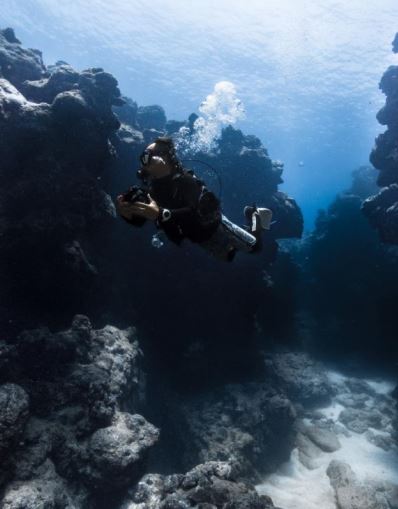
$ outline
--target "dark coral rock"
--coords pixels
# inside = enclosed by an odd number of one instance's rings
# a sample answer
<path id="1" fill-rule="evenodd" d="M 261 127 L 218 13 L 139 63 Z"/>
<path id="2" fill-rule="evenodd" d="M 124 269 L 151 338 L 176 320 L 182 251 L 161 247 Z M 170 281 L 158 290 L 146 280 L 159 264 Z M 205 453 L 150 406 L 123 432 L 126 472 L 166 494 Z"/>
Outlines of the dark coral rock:
<path id="1" fill-rule="evenodd" d="M 389 509 L 391 506 L 383 492 L 383 488 L 375 486 L 370 483 L 360 483 L 350 466 L 346 463 L 336 460 L 332 460 L 327 469 L 327 474 L 330 480 L 330 483 L 334 490 L 336 497 L 337 504 L 340 509 L 350 509 L 354 507 L 366 508 Z"/>
<path id="2" fill-rule="evenodd" d="M 392 43 L 393 47 L 393 52 L 398 53 L 398 32 L 395 36 L 395 37 Z"/>
<path id="3" fill-rule="evenodd" d="M 49 77 L 36 81 L 25 81 L 22 86 L 22 90 L 25 96 L 30 100 L 36 102 L 44 102 L 51 104 L 57 95 L 65 91 L 78 87 L 79 77 L 79 73 L 67 64 L 63 64 L 54 67 Z"/>
<path id="4" fill-rule="evenodd" d="M 144 381 L 139 364 L 142 355 L 135 338 L 135 330 L 131 328 L 123 331 L 111 326 L 98 330 L 93 329 L 87 317 L 78 314 L 69 329 L 54 333 L 45 328 L 24 332 L 3 351 L 3 356 L 12 355 L 12 363 L 3 363 L 9 368 L 0 375 L 11 382 L 0 387 L 0 446 L 2 455 L 7 449 L 9 461 L 1 463 L 0 482 L 4 489 L 1 507 L 54 507 L 68 507 L 67 502 L 78 508 L 91 508 L 98 491 L 113 493 L 144 475 L 148 452 L 158 439 L 158 430 L 134 411 L 142 404 Z M 13 385 L 16 379 L 21 385 Z"/>
<path id="5" fill-rule="evenodd" d="M 165 129 L 169 135 L 171 135 L 178 132 L 181 128 L 186 126 L 186 122 L 184 121 L 168 120 L 165 125 Z"/>
<path id="6" fill-rule="evenodd" d="M 137 128 L 137 115 L 138 107 L 136 102 L 131 99 L 126 97 L 122 97 L 124 104 L 119 106 L 115 106 L 113 110 L 119 119 L 121 123 L 129 125 L 129 126 Z"/>
<path id="7" fill-rule="evenodd" d="M 267 356 L 266 361 L 267 374 L 270 378 L 275 380 L 277 384 L 293 402 L 297 402 L 310 406 L 320 405 L 329 403 L 333 390 L 321 364 L 313 359 L 307 354 L 303 352 L 287 352 L 274 354 Z"/>
<path id="8" fill-rule="evenodd" d="M 370 156 L 370 161 L 380 172 L 376 183 L 383 188 L 379 193 L 365 201 L 362 212 L 369 218 L 371 224 L 378 232 L 383 242 L 394 244 L 398 244 L 398 216 L 397 211 L 398 207 L 397 194 L 394 186 L 398 184 L 398 70 L 398 66 L 390 66 L 384 74 L 380 82 L 379 87 L 386 96 L 385 106 L 377 113 L 377 118 L 380 123 L 387 126 L 387 130 L 376 138 L 374 147 Z M 393 51 L 398 52 L 398 33 L 393 42 Z"/>
<path id="9" fill-rule="evenodd" d="M 289 400 L 269 384 L 248 383 L 229 385 L 211 393 L 205 393 L 198 397 L 179 405 L 182 411 L 177 426 L 178 430 L 177 434 L 181 440 L 181 447 L 184 452 L 184 466 L 189 469 L 193 464 L 211 461 L 229 461 L 238 466 L 241 477 L 252 480 L 259 480 L 261 472 L 271 471 L 280 463 L 287 460 L 293 443 L 293 425 L 295 421 L 295 412 Z M 282 433 L 284 437 L 283 447 L 276 438 Z"/>
<path id="10" fill-rule="evenodd" d="M 270 498 L 258 495 L 253 486 L 237 481 L 237 474 L 232 465 L 225 462 L 207 462 L 196 467 L 184 475 L 163 476 L 154 474 L 149 474 L 142 479 L 132 493 L 130 498 L 123 503 L 120 509 L 127 509 L 131 503 L 142 504 L 147 509 L 186 509 L 198 507 L 205 509 L 270 509 L 274 507 Z"/>
<path id="11" fill-rule="evenodd" d="M 87 507 L 87 501 L 83 498 L 74 496 L 73 491 L 68 488 L 63 481 L 57 474 L 51 462 L 48 462 L 48 468 L 43 478 L 24 481 L 17 481 L 7 486 L 1 501 L 1 505 L 2 509 L 35 509 L 39 508 L 54 509 L 80 508 Z M 80 505 L 79 501 L 84 502 Z"/>
<path id="12" fill-rule="evenodd" d="M 161 106 L 157 105 L 150 106 L 139 106 L 136 115 L 136 119 L 139 126 L 143 129 L 148 128 L 152 128 L 158 130 L 163 131 L 166 123 L 166 116 L 164 110 Z"/>
<path id="13" fill-rule="evenodd" d="M 314 231 L 302 245 L 302 265 L 305 275 L 300 295 L 313 320 L 310 333 L 306 340 L 307 348 L 314 349 L 324 358 L 337 357 L 347 359 L 354 357 L 374 361 L 376 357 L 386 359 L 396 354 L 395 323 L 392 303 L 396 300 L 398 290 L 396 248 L 382 244 L 361 210 L 365 209 L 371 221 L 380 228 L 380 235 L 389 227 L 386 239 L 394 235 L 394 227 L 387 216 L 394 216 L 395 202 L 398 197 L 397 191 L 388 199 L 396 186 L 383 189 L 377 197 L 366 198 L 374 193 L 376 185 L 376 172 L 371 168 L 364 167 L 353 173 L 353 184 L 351 188 L 337 196 L 327 210 L 319 214 Z M 378 202 L 385 198 L 385 201 L 378 206 Z"/>
<path id="14" fill-rule="evenodd" d="M 383 242 L 393 244 L 398 244 L 398 184 L 391 184 L 391 185 L 381 190 L 378 194 L 367 199 L 362 205 L 362 209 L 372 225 L 378 228 L 380 238 Z"/>
<path id="15" fill-rule="evenodd" d="M 12 29 L 8 28 L 4 30 L 0 30 L 0 76 L 5 78 L 15 86 L 19 88 L 25 80 L 37 80 L 42 78 L 47 73 L 41 57 L 41 53 L 36 50 L 22 48 Z"/>
<path id="16" fill-rule="evenodd" d="M 3 458 L 11 447 L 16 445 L 16 441 L 20 438 L 24 430 L 29 413 L 29 399 L 27 394 L 22 387 L 14 384 L 5 384 L 0 387 L 0 453 Z"/>
<path id="17" fill-rule="evenodd" d="M 21 41 L 20 41 L 16 38 L 14 30 L 11 28 L 5 28 L 7 29 L 0 30 L 1 35 L 10 43 L 21 44 Z"/>
<path id="18" fill-rule="evenodd" d="M 113 490 L 117 487 L 127 486 L 131 483 L 138 480 L 144 473 L 148 451 L 158 441 L 159 431 L 139 415 L 132 415 L 125 413 L 120 413 L 115 415 L 110 427 L 97 430 L 90 438 L 88 442 L 89 467 L 86 474 L 89 486 L 101 490 L 109 489 Z"/>
<path id="19" fill-rule="evenodd" d="M 68 305 L 81 299 L 89 306 L 89 295 L 96 283 L 98 269 L 86 250 L 90 243 L 86 241 L 91 228 L 108 228 L 116 212 L 112 200 L 102 187 L 101 177 L 106 163 L 115 154 L 109 139 L 121 124 L 111 109 L 122 102 L 116 79 L 101 69 L 88 69 L 80 73 L 64 63 L 45 69 L 37 52 L 23 49 L 13 38 L 10 31 L 0 34 L 0 64 L 2 68 L 0 80 L 0 155 L 2 163 L 0 173 L 1 186 L 0 243 L 7 272 L 1 274 L 4 299 L 0 306 L 8 318 L 0 316 L 2 327 L 17 331 L 37 323 L 32 317 L 40 308 L 55 317 L 50 308 L 57 302 L 57 317 L 60 308 L 73 315 L 82 306 L 75 306 L 71 313 Z M 25 317 L 20 324 L 12 318 Z M 82 277 L 87 293 L 82 292 Z"/>
<path id="20" fill-rule="evenodd" d="M 262 205 L 266 206 L 273 211 L 273 219 L 275 223 L 272 227 L 272 233 L 275 239 L 300 238 L 303 231 L 303 217 L 300 209 L 295 200 L 284 193 L 280 191 L 276 191 L 270 198 L 263 201 Z"/>

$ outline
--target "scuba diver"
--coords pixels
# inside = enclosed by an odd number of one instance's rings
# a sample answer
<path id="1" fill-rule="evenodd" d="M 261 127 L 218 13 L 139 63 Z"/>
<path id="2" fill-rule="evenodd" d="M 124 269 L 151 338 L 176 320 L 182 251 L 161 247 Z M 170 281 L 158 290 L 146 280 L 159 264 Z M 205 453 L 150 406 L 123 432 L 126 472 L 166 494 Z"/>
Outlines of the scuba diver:
<path id="1" fill-rule="evenodd" d="M 260 252 L 262 246 L 261 237 L 262 230 L 269 230 L 273 213 L 270 209 L 247 206 L 244 210 L 247 226 L 242 228 L 232 222 L 222 214 L 220 201 L 192 171 L 185 169 L 177 157 L 172 137 L 157 137 L 143 152 L 140 157 L 142 166 L 137 174 L 147 187 L 132 186 L 127 192 L 117 196 L 117 209 L 122 218 L 132 225 L 141 226 L 147 220 L 154 221 L 158 229 L 163 230 L 169 240 L 179 245 L 185 237 L 199 245 L 216 257 L 224 261 L 232 261 L 237 251 L 252 253 Z"/>

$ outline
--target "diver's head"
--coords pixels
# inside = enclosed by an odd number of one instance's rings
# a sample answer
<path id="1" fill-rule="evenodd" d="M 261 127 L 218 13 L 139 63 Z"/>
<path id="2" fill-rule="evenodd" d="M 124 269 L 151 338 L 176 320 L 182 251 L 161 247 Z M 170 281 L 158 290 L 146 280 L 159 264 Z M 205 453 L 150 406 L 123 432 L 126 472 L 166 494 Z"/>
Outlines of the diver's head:
<path id="1" fill-rule="evenodd" d="M 154 142 L 147 146 L 141 155 L 140 160 L 142 164 L 142 168 L 138 174 L 142 177 L 152 179 L 160 178 L 173 173 L 176 173 L 182 169 L 181 163 L 179 162 L 175 153 L 175 147 L 172 139 L 168 137 L 158 137 Z"/>

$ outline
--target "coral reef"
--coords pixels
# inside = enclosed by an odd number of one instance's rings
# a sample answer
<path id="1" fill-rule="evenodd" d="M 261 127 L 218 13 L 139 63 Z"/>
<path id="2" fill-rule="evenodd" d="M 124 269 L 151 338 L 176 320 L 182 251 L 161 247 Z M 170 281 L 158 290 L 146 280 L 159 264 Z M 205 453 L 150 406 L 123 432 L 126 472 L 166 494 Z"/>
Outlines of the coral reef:
<path id="1" fill-rule="evenodd" d="M 148 451 L 158 440 L 158 429 L 136 413 L 144 394 L 144 379 L 140 365 L 142 356 L 133 327 L 123 331 L 110 326 L 97 330 L 93 329 L 88 319 L 78 314 L 69 329 L 53 334 L 46 328 L 25 331 L 14 341 L 1 343 L 1 372 L 0 403 L 1 407 L 0 436 L 1 453 L 8 459 L 2 463 L 0 478 L 6 483 L 1 507 L 69 507 L 90 507 L 96 497 L 106 497 L 138 480 L 144 472 Z"/>
<path id="2" fill-rule="evenodd" d="M 186 474 L 170 475 L 146 474 L 148 453 L 158 441 L 160 431 L 136 411 L 145 407 L 145 378 L 141 369 L 142 356 L 133 327 L 122 331 L 110 325 L 96 331 L 86 316 L 76 315 L 69 329 L 54 333 L 45 328 L 26 331 L 17 340 L 1 343 L 0 430 L 0 448 L 3 460 L 0 467 L 1 507 L 9 509 L 42 507 L 63 508 L 133 507 L 142 508 L 194 507 L 200 503 L 222 508 L 226 507 L 267 509 L 273 507 L 271 500 L 257 495 L 252 485 L 242 482 L 243 463 L 248 461 L 244 453 L 229 456 L 223 464 L 221 447 L 207 451 L 217 459 L 197 466 Z M 250 440 L 257 443 L 259 457 L 262 446 L 269 447 L 281 422 L 279 418 L 285 413 L 289 429 L 294 419 L 288 403 L 264 391 L 260 405 L 247 396 L 251 387 L 245 387 L 246 395 L 238 396 L 242 389 L 225 388 L 237 397 L 244 398 L 248 407 L 238 410 L 242 426 L 262 434 L 261 447 L 259 435 Z M 224 405 L 220 400 L 217 411 L 236 413 L 234 401 Z M 186 419 L 193 421 L 199 416 L 187 409 Z M 198 430 L 196 434 L 198 440 L 206 440 L 207 432 Z M 187 448 L 192 437 L 187 433 L 181 439 Z M 230 448 L 239 450 L 240 445 L 231 441 Z M 250 422 L 256 414 L 258 423 Z M 187 421 L 177 423 L 184 428 Z M 267 416 L 262 412 L 268 407 Z"/>
<path id="3" fill-rule="evenodd" d="M 353 183 L 351 189 L 338 195 L 327 211 L 321 211 L 318 216 L 314 232 L 306 239 L 299 250 L 299 262 L 303 270 L 301 277 L 302 286 L 299 291 L 302 298 L 302 308 L 309 331 L 306 341 L 307 347 L 325 358 L 333 358 L 347 362 L 363 360 L 371 361 L 369 370 L 376 360 L 392 364 L 398 355 L 395 337 L 395 323 L 393 304 L 398 296 L 397 263 L 398 263 L 396 247 L 385 245 L 379 242 L 377 235 L 361 212 L 361 204 L 363 199 L 376 189 L 374 171 L 371 167 L 362 167 L 353 173 Z"/>
<path id="4" fill-rule="evenodd" d="M 184 475 L 177 475 L 165 476 L 149 474 L 143 478 L 120 509 L 158 509 L 191 508 L 258 509 L 271 509 L 275 507 L 269 497 L 257 495 L 253 488 L 241 482 L 236 482 L 238 475 L 230 464 L 221 462 L 209 462 L 198 466 Z"/>
<path id="5" fill-rule="evenodd" d="M 397 142 L 398 130 L 398 65 L 388 67 L 381 80 L 379 87 L 386 96 L 385 106 L 378 112 L 377 117 L 378 122 L 387 127 L 386 131 L 378 136 L 375 141 L 375 146 L 372 151 L 370 157 L 371 162 L 379 172 L 377 183 L 382 188 L 380 192 L 366 199 L 363 204 L 363 212 L 368 217 L 370 224 L 376 228 L 382 241 L 391 244 L 398 244 L 398 146 Z M 393 52 L 398 53 L 398 33 L 393 42 Z"/>
<path id="6" fill-rule="evenodd" d="M 293 445 L 293 427 L 296 415 L 293 405 L 281 391 L 279 387 L 268 383 L 251 383 L 228 385 L 212 392 L 205 392 L 180 404 L 179 418 L 175 424 L 178 435 L 185 446 L 182 461 L 187 468 L 197 462 L 220 461 L 229 461 L 239 469 L 240 477 L 251 481 L 258 480 L 266 472 L 270 472 L 280 463 L 287 460 Z M 278 443 L 277 438 L 282 434 L 284 438 L 283 444 Z"/>
<path id="7" fill-rule="evenodd" d="M 0 304 L 2 329 L 11 330 L 16 321 L 20 320 L 20 327 L 36 325 L 39 315 L 49 323 L 55 311 L 60 318 L 68 314 L 72 302 L 84 302 L 85 289 L 90 290 L 98 272 L 85 252 L 90 231 L 108 223 L 115 215 L 113 202 L 100 183 L 106 159 L 113 153 L 108 137 L 121 126 L 111 107 L 122 103 L 116 80 L 101 69 L 90 69 L 79 73 L 63 62 L 45 69 L 39 51 L 23 49 L 10 28 L 0 32 L 0 103 L 1 207 L 0 246 L 3 261 L 0 275 L 3 292 Z"/>

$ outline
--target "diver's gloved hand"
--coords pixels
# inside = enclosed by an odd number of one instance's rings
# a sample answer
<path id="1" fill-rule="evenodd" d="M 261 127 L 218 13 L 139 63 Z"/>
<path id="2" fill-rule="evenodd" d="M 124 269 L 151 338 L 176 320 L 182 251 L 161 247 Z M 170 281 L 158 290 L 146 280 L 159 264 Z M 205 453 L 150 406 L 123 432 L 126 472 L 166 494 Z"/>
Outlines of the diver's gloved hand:
<path id="1" fill-rule="evenodd" d="M 160 208 L 155 200 L 154 201 L 148 193 L 148 196 L 150 201 L 149 203 L 137 202 L 130 204 L 130 209 L 133 214 L 143 218 L 155 221 L 159 218 Z"/>

